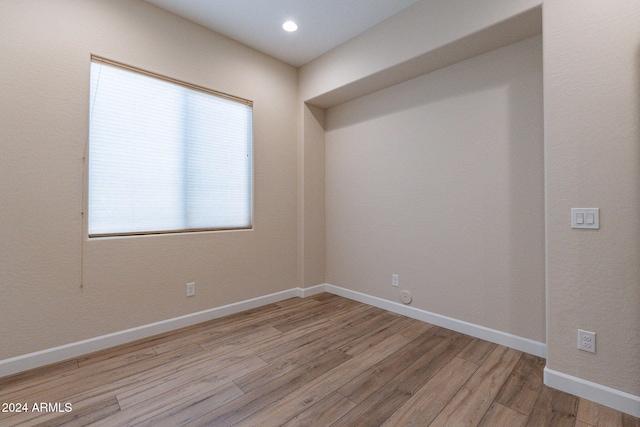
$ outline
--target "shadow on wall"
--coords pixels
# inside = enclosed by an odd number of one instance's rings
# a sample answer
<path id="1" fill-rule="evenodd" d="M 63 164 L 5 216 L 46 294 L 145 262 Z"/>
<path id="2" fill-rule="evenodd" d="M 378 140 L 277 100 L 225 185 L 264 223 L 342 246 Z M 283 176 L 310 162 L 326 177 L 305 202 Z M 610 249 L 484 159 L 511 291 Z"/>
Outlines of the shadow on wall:
<path id="1" fill-rule="evenodd" d="M 509 168 L 508 199 L 514 202 L 510 204 L 509 231 L 509 266 L 513 267 L 509 274 L 509 283 L 511 287 L 509 307 L 520 307 L 508 313 L 510 325 L 518 325 L 518 329 L 526 329 L 530 320 L 539 317 L 540 313 L 534 312 L 541 309 L 543 322 L 538 331 L 540 335 L 539 341 L 546 342 L 545 283 L 545 195 L 544 158 L 543 78 L 542 67 L 543 61 L 541 40 L 539 50 L 534 53 L 539 56 L 537 63 L 540 68 L 537 72 L 522 71 L 528 73 L 526 79 L 518 79 L 509 85 L 509 151 L 508 162 Z M 540 89 L 532 92 L 526 85 L 536 86 Z M 530 104 L 536 104 L 540 107 L 536 109 L 527 108 Z M 540 168 L 529 167 L 533 163 L 540 164 Z M 530 112 L 526 116 L 522 111 Z M 542 262 L 530 262 L 538 259 Z M 528 304 L 535 301 L 539 304 Z"/>
<path id="2" fill-rule="evenodd" d="M 455 74 L 462 75 L 466 72 L 465 68 L 460 67 L 460 62 L 416 78 L 412 80 L 421 80 L 425 83 L 420 85 L 416 91 L 416 85 L 399 84 L 375 93 L 375 97 L 382 96 L 386 93 L 394 93 L 394 96 L 386 96 L 386 103 L 369 103 L 370 96 L 365 96 L 331 108 L 334 112 L 331 116 L 331 120 L 327 120 L 325 130 L 329 131 L 403 111 L 422 106 L 426 103 L 436 103 L 444 99 L 458 97 L 470 93 L 494 87 L 501 87 L 509 84 L 515 76 L 522 72 L 522 66 L 514 61 L 511 67 L 502 69 L 500 73 L 487 73 L 472 80 L 461 78 L 456 80 L 460 83 L 453 91 L 451 87 L 429 84 L 430 81 L 439 79 L 441 75 L 448 75 L 455 78 Z M 472 59 L 482 62 L 474 65 L 478 67 L 493 60 L 484 54 Z M 527 40 L 534 40 L 541 39 L 540 35 Z M 348 110 L 343 106 L 349 106 Z"/>
<path id="3" fill-rule="evenodd" d="M 327 279 L 329 283 L 390 300 L 397 300 L 396 289 L 389 286 L 390 273 L 400 274 L 400 288 L 406 288 L 414 294 L 414 307 L 543 342 L 545 338 L 543 121 L 542 88 L 542 39 L 538 36 L 471 59 L 329 109 L 326 122 Z"/>

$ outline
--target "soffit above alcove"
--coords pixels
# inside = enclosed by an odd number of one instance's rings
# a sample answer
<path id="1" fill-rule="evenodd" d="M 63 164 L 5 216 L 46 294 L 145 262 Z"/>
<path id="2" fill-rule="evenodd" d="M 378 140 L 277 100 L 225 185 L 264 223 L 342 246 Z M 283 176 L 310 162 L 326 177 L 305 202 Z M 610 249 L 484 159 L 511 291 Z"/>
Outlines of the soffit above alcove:
<path id="1" fill-rule="evenodd" d="M 411 79 L 446 67 L 482 54 L 542 34 L 542 7 L 538 6 L 451 42 L 426 52 L 420 55 L 347 83 L 328 91 L 303 99 L 308 104 L 323 108 L 328 108 L 363 96 Z"/>

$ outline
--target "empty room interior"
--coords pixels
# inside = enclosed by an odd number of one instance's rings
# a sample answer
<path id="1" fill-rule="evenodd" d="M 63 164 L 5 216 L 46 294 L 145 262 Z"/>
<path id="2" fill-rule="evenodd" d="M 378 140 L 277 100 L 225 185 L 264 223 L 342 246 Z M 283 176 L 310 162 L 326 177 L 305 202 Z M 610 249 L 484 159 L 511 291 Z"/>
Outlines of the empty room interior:
<path id="1" fill-rule="evenodd" d="M 138 0 L 0 0 L 0 420 L 0 425 L 377 425 L 640 426 L 640 147 L 640 2 L 625 0 L 406 0 L 350 28 L 321 24 L 323 6 L 344 17 L 354 12 L 339 1 L 269 2 Z M 97 178 L 98 109 L 93 90 L 98 67 L 112 68 L 193 90 L 243 111 L 249 149 L 241 155 L 247 193 L 230 203 L 243 205 L 243 219 L 224 225 L 120 230 L 111 214 L 98 226 Z M 221 151 L 194 161 L 227 170 Z M 312 52 L 310 43 L 332 34 L 340 41 Z M 286 19 L 296 19 L 299 29 L 289 34 L 281 28 Z M 124 167 L 144 174 L 136 159 Z M 120 191 L 106 172 L 105 188 Z M 124 119 L 103 128 L 111 136 Z M 234 14 L 253 16 L 252 20 L 229 21 Z M 171 189 L 158 181 L 163 201 Z"/>

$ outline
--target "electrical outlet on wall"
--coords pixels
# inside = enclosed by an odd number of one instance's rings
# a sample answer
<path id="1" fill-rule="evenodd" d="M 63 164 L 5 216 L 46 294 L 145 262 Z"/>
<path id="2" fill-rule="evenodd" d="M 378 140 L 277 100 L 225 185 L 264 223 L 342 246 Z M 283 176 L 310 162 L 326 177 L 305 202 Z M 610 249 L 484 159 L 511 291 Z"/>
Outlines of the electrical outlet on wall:
<path id="1" fill-rule="evenodd" d="M 589 352 L 596 353 L 596 333 L 579 329 L 578 332 L 578 349 Z"/>
<path id="2" fill-rule="evenodd" d="M 399 285 L 399 276 L 396 274 L 392 274 L 392 286 L 394 287 L 398 287 Z"/>
<path id="3" fill-rule="evenodd" d="M 187 297 L 196 295 L 195 294 L 195 282 L 191 282 L 186 284 L 186 295 Z"/>

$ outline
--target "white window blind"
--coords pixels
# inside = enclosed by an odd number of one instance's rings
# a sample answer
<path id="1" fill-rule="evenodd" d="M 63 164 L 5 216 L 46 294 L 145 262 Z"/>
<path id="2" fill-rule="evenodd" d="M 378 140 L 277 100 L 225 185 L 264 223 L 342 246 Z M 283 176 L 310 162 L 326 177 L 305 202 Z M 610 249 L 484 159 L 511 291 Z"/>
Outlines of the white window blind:
<path id="1" fill-rule="evenodd" d="M 212 94 L 199 88 L 129 68 L 110 64 L 92 57 L 91 70 L 89 156 L 88 179 L 88 224 L 90 237 L 203 230 L 252 228 L 252 102 Z"/>

